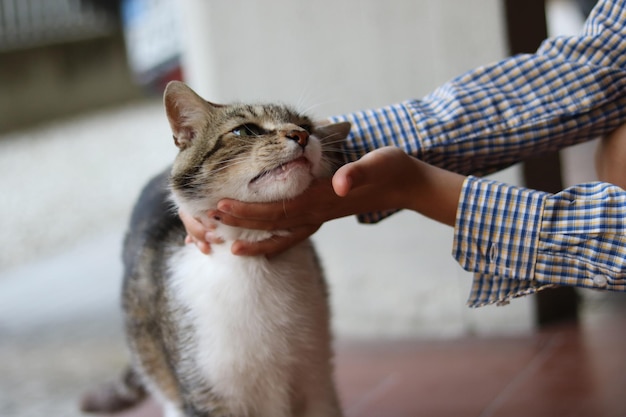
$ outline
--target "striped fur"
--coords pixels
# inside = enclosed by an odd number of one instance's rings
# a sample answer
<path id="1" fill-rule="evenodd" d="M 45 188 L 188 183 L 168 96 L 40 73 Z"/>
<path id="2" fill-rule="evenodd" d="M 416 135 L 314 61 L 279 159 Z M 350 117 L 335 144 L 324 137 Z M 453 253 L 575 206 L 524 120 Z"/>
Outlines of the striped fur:
<path id="1" fill-rule="evenodd" d="M 185 231 L 174 210 L 167 209 L 168 201 L 199 218 L 226 196 L 246 201 L 273 201 L 291 198 L 302 192 L 314 178 L 330 175 L 340 162 L 336 160 L 337 145 L 349 132 L 349 123 L 317 126 L 307 117 L 281 105 L 214 105 L 203 100 L 182 83 L 171 83 L 166 90 L 164 100 L 175 143 L 180 150 L 170 172 L 161 174 L 145 188 L 134 210 L 124 249 L 125 273 L 123 297 L 127 333 L 132 359 L 133 374 L 139 375 L 148 392 L 162 402 L 167 417 L 341 417 L 332 376 L 332 352 L 326 284 L 312 244 L 306 241 L 270 260 L 263 257 L 238 257 L 230 254 L 230 244 L 236 239 L 260 240 L 271 236 L 266 232 L 239 229 L 220 225 L 216 231 L 227 241 L 222 245 L 214 245 L 211 256 L 202 255 L 195 247 L 184 245 Z"/>

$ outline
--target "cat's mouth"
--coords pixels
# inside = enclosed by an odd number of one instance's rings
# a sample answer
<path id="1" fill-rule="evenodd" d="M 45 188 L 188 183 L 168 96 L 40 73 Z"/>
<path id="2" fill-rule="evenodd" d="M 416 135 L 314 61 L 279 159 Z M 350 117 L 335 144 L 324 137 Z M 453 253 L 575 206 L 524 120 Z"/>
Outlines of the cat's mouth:
<path id="1" fill-rule="evenodd" d="M 250 184 L 254 184 L 260 180 L 266 178 L 280 181 L 284 180 L 288 177 L 289 173 L 295 169 L 302 168 L 310 169 L 311 165 L 310 161 L 304 156 L 301 156 L 297 158 L 288 162 L 282 163 L 276 167 L 272 169 L 261 172 L 261 173 L 253 178 L 250 182 Z"/>

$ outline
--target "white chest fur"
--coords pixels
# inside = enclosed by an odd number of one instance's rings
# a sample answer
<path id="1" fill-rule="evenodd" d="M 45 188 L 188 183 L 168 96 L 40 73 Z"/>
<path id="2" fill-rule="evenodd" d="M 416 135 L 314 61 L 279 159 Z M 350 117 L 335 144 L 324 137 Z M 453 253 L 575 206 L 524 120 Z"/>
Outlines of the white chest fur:
<path id="1" fill-rule="evenodd" d="M 262 257 L 237 257 L 230 254 L 230 244 L 215 245 L 210 256 L 202 255 L 192 244 L 181 248 L 170 260 L 171 279 L 169 289 L 175 304 L 186 309 L 185 320 L 192 329 L 194 343 L 189 355 L 202 379 L 209 383 L 213 392 L 226 399 L 237 416 L 255 415 L 277 417 L 289 415 L 292 404 L 293 384 L 301 373 L 316 371 L 298 369 L 307 356 L 316 351 L 315 345 L 320 346 L 319 352 L 324 354 L 329 343 L 327 331 L 328 311 L 322 280 L 310 249 L 305 243 L 271 262 Z"/>

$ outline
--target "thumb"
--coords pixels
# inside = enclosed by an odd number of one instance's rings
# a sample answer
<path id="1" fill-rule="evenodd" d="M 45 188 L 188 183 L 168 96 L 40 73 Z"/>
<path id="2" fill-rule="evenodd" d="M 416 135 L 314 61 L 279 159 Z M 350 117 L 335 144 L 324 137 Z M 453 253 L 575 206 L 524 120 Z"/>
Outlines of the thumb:
<path id="1" fill-rule="evenodd" d="M 333 188 L 336 194 L 341 197 L 345 197 L 350 191 L 364 185 L 366 176 L 358 161 L 354 162 L 348 163 L 337 170 L 332 179 Z"/>
<path id="2" fill-rule="evenodd" d="M 335 174 L 332 180 L 333 188 L 336 194 L 341 197 L 345 196 L 351 191 L 357 188 L 379 182 L 388 182 L 392 180 L 392 176 L 406 167 L 406 161 L 411 158 L 401 149 L 394 147 L 388 146 L 371 151 L 358 160 L 347 164 L 341 167 Z"/>

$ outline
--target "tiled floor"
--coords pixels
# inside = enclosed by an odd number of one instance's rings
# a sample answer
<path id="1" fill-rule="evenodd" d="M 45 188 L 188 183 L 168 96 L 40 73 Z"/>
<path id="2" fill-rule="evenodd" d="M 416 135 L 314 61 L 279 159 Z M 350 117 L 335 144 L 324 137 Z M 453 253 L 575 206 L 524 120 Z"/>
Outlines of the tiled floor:
<path id="1" fill-rule="evenodd" d="M 337 350 L 337 381 L 346 417 L 406 417 L 410 416 L 445 417 L 626 417 L 626 312 L 621 309 L 609 315 L 578 325 L 562 325 L 549 328 L 529 337 L 465 338 L 456 340 L 382 343 L 339 343 Z M 115 417 L 158 417 L 160 413 L 156 405 L 150 400 L 138 409 Z"/>
<path id="2" fill-rule="evenodd" d="M 587 416 L 591 417 L 626 416 L 626 321 L 622 318 L 605 327 L 578 329 L 570 325 L 552 329 L 528 338 L 463 339 L 454 342 L 426 343 L 398 343 L 389 345 L 344 347 L 338 351 L 338 378 L 347 417 L 414 416 L 445 417 L 461 416 L 500 417 L 550 417 Z"/>

